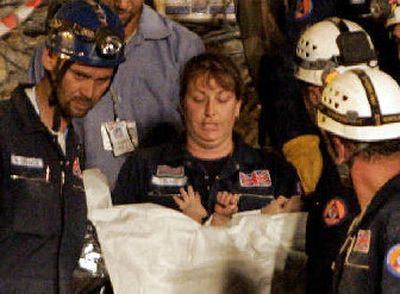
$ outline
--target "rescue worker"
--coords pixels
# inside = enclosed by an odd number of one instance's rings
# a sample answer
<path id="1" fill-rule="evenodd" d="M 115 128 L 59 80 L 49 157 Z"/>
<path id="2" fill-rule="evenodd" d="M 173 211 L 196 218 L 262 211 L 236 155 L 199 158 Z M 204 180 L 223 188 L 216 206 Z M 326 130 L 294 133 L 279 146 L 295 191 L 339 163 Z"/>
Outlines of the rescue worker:
<path id="1" fill-rule="evenodd" d="M 284 157 L 296 167 L 306 191 L 306 206 L 309 213 L 307 227 L 306 250 L 308 256 L 307 273 L 307 293 L 328 293 L 331 283 L 332 272 L 330 266 L 338 251 L 353 218 L 359 209 L 350 183 L 346 183 L 346 170 L 338 171 L 328 153 L 327 147 L 323 141 L 321 135 L 317 133 L 296 136 L 283 145 Z M 344 19 L 334 18 L 329 18 L 313 25 L 303 32 L 297 44 L 295 76 L 298 80 L 303 94 L 304 105 L 311 120 L 315 122 L 315 117 L 317 108 L 325 82 L 339 73 L 352 68 L 362 68 L 375 67 L 377 63 L 373 45 L 369 36 L 360 26 L 353 22 Z M 309 153 L 308 145 L 312 151 L 317 149 L 318 153 L 314 156 L 310 166 L 299 153 Z M 340 177 L 340 173 L 344 175 L 344 179 Z"/>
<path id="2" fill-rule="evenodd" d="M 348 166 L 361 211 L 351 225 L 336 261 L 333 266 L 335 275 L 333 286 L 333 293 L 400 293 L 400 272 L 399 268 L 400 244 L 400 233 L 399 229 L 400 209 L 400 88 L 393 78 L 381 71 L 365 68 L 350 70 L 337 76 L 324 90 L 317 114 L 318 125 L 326 135 L 327 142 L 331 147 L 333 157 L 336 163 Z"/>
<path id="3" fill-rule="evenodd" d="M 262 208 L 281 195 L 287 198 L 300 193 L 298 178 L 293 167 L 276 154 L 266 154 L 243 143 L 233 132 L 234 124 L 239 115 L 242 101 L 242 85 L 239 72 L 234 63 L 226 56 L 208 53 L 194 57 L 186 64 L 181 77 L 181 90 L 180 95 L 182 112 L 187 132 L 173 142 L 152 148 L 138 150 L 126 160 L 120 172 L 116 186 L 112 194 L 114 204 L 152 202 L 176 209 L 180 209 L 198 222 L 202 222 L 213 213 L 218 198 L 229 198 L 238 200 L 237 206 L 239 211 L 258 209 Z M 232 207 L 237 204 L 233 200 Z"/>
<path id="4" fill-rule="evenodd" d="M 104 0 L 119 16 L 124 26 L 125 35 L 124 39 L 126 60 L 119 68 L 113 80 L 110 90 L 88 116 L 81 120 L 74 120 L 74 124 L 78 133 L 82 136 L 85 146 L 86 164 L 87 168 L 99 168 L 107 177 L 112 188 L 115 183 L 119 171 L 127 156 L 138 147 L 151 146 L 165 142 L 182 129 L 182 123 L 177 108 L 179 100 L 179 74 L 187 60 L 205 50 L 204 45 L 200 37 L 183 26 L 158 13 L 148 6 L 144 4 L 144 0 Z M 35 81 L 42 76 L 42 68 L 37 49 L 30 70 L 30 80 Z M 115 136 L 116 132 L 122 136 Z"/>
<path id="5" fill-rule="evenodd" d="M 86 204 L 81 175 L 83 160 L 83 151 L 71 125 L 71 118 L 85 116 L 98 101 L 110 85 L 115 69 L 124 60 L 123 51 L 123 27 L 118 17 L 108 7 L 93 0 L 74 0 L 60 8 L 51 23 L 42 60 L 46 72 L 44 77 L 35 85 L 22 84 L 17 87 L 9 100 L 0 101 L 0 182 L 0 293 L 72 293 L 72 274 L 79 257 L 86 227 Z"/>

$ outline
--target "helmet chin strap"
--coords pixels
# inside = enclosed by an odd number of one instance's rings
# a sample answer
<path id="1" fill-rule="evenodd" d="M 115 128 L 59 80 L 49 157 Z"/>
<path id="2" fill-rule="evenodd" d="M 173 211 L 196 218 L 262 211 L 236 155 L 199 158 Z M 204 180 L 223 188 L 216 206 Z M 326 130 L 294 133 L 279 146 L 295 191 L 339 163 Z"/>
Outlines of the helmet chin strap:
<path id="1" fill-rule="evenodd" d="M 61 62 L 61 60 L 59 60 L 56 67 L 55 74 L 55 79 L 49 72 L 49 78 L 51 89 L 51 93 L 48 102 L 50 107 L 54 107 L 52 125 L 52 130 L 55 132 L 59 132 L 61 125 L 61 117 L 67 117 L 63 111 L 60 106 L 57 88 L 61 83 L 64 76 L 66 72 L 73 63 L 70 61 Z"/>

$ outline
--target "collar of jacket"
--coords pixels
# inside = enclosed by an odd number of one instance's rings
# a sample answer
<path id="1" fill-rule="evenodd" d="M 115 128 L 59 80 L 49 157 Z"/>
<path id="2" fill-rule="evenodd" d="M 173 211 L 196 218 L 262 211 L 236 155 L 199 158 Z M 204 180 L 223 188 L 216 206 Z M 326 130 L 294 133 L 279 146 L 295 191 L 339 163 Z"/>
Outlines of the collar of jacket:
<path id="1" fill-rule="evenodd" d="M 23 132 L 27 133 L 26 134 L 38 132 L 44 132 L 51 135 L 46 126 L 42 122 L 40 118 L 36 112 L 31 102 L 25 93 L 25 89 L 29 88 L 34 86 L 30 84 L 20 84 L 13 92 L 10 101 L 14 108 L 22 125 Z M 79 141 L 76 137 L 71 123 L 68 130 L 66 149 L 69 150 L 71 146 L 71 144 L 75 146 Z"/>
<path id="2" fill-rule="evenodd" d="M 25 91 L 26 88 L 33 87 L 33 85 L 25 84 L 20 84 L 13 92 L 12 97 L 10 101 L 15 109 L 20 121 L 22 122 L 23 131 L 27 133 L 41 132 L 47 130 L 45 126 L 41 121 L 39 116 L 36 112 L 32 104 L 26 94 Z"/>
<path id="3" fill-rule="evenodd" d="M 147 5 L 143 5 L 143 8 L 139 24 L 138 34 L 142 35 L 144 39 L 157 40 L 167 38 L 172 32 L 167 24 L 167 20 Z"/>
<path id="4" fill-rule="evenodd" d="M 400 189 L 400 174 L 397 174 L 392 178 L 385 183 L 377 192 L 366 209 L 364 215 L 360 221 L 357 226 L 355 226 L 350 234 L 354 234 L 362 227 L 369 224 L 369 223 L 381 208 L 387 203 L 393 201 L 399 201 L 398 196 Z"/>

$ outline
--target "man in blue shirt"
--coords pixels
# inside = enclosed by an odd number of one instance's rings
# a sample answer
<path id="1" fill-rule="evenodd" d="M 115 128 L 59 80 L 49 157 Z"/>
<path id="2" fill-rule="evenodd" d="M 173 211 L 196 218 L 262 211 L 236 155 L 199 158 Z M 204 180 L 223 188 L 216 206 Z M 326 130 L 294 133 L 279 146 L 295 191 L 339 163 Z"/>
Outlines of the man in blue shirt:
<path id="1" fill-rule="evenodd" d="M 143 0 L 130 0 L 120 1 L 108 0 L 107 2 L 118 14 L 125 28 L 125 50 L 126 60 L 115 75 L 110 89 L 100 102 L 86 118 L 75 121 L 76 128 L 83 138 L 86 152 L 86 164 L 87 168 L 99 167 L 106 175 L 113 187 L 119 170 L 123 163 L 127 154 L 134 150 L 137 146 L 155 145 L 170 138 L 176 129 L 180 129 L 182 125 L 180 116 L 177 110 L 179 95 L 179 87 L 178 76 L 185 62 L 192 57 L 204 51 L 204 45 L 198 36 L 184 27 L 159 14 L 147 6 L 143 4 Z M 30 79 L 35 82 L 42 74 L 40 55 L 36 55 L 31 66 Z"/>

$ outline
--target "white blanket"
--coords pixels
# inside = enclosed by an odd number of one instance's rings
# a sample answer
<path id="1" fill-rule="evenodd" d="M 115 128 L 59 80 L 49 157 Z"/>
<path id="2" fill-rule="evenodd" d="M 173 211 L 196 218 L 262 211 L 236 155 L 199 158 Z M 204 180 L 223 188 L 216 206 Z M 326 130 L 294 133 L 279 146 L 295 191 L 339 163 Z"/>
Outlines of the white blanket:
<path id="1" fill-rule="evenodd" d="M 202 226 L 179 212 L 153 204 L 140 204 L 117 206 L 111 207 L 109 192 L 103 177 L 96 171 L 84 172 L 84 180 L 88 196 L 89 218 L 95 225 L 105 261 L 115 293 L 234 293 L 288 293 L 301 286 L 305 262 L 304 244 L 306 213 L 293 213 L 270 216 L 247 213 L 237 214 L 227 227 L 210 227 Z"/>

